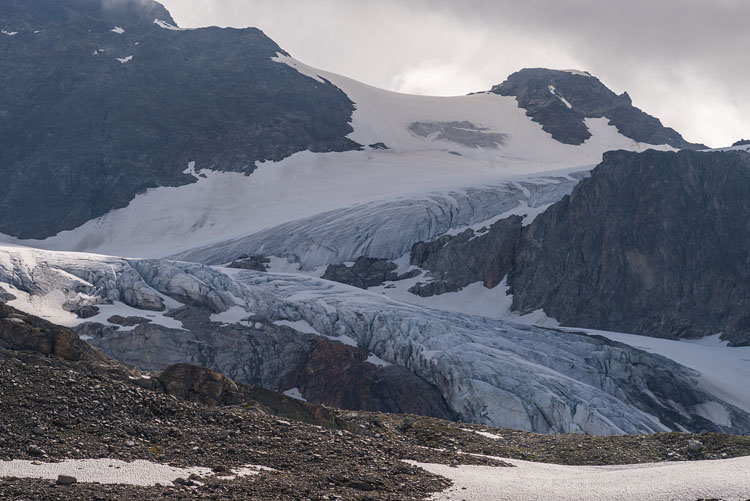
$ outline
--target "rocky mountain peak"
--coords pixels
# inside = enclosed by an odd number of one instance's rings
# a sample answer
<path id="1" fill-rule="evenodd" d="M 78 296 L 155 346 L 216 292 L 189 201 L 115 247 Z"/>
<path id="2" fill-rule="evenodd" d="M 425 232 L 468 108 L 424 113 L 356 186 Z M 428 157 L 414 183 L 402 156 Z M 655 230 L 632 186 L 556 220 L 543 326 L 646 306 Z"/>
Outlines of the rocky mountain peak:
<path id="1" fill-rule="evenodd" d="M 258 161 L 278 161 L 300 151 L 330 152 L 356 149 L 360 146 L 347 138 L 354 106 L 346 94 L 331 84 L 317 81 L 273 59 L 285 51 L 256 28 L 237 30 L 210 28 L 179 30 L 164 6 L 150 0 L 0 0 L 0 27 L 13 35 L 0 37 L 0 159 L 3 193 L 0 197 L 0 232 L 21 238 L 45 238 L 125 206 L 137 195 L 153 187 L 193 184 L 198 178 L 185 172 L 192 161 L 195 168 L 252 173 Z M 31 206 L 27 203 L 31 193 L 37 201 Z"/>
<path id="2" fill-rule="evenodd" d="M 685 141 L 680 134 L 670 128 L 664 127 L 660 121 L 633 106 L 630 96 L 626 93 L 618 95 L 605 86 L 599 79 L 588 73 L 574 70 L 554 70 L 542 68 L 531 68 L 521 70 L 509 76 L 505 82 L 492 88 L 491 92 L 501 95 L 516 97 L 519 106 L 527 111 L 527 115 L 542 125 L 544 130 L 552 135 L 554 139 L 566 144 L 580 145 L 592 136 L 585 122 L 585 118 L 608 118 L 610 124 L 616 127 L 620 133 L 636 141 L 657 145 L 666 144 L 679 149 L 705 147 Z"/>
<path id="3" fill-rule="evenodd" d="M 118 26 L 126 30 L 141 30 L 154 27 L 154 21 L 158 19 L 173 26 L 177 25 L 168 10 L 160 3 L 150 0 L 2 0 L 0 4 L 0 24 L 7 31 L 11 30 L 21 33 L 25 31 L 34 31 L 84 22 L 94 25 L 101 23 L 109 27 Z"/>

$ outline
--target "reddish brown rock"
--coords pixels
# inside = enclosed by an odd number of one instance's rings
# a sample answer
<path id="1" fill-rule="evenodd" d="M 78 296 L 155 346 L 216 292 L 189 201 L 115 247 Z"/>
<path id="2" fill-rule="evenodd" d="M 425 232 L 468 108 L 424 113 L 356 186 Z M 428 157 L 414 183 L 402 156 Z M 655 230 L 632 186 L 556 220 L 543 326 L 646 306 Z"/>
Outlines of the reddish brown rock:
<path id="1" fill-rule="evenodd" d="M 71 330 L 64 327 L 58 326 L 44 320 L 21 312 L 10 306 L 0 303 L 0 348 L 9 350 L 38 352 L 44 355 L 53 355 L 68 361 L 107 361 L 107 357 L 97 350 L 90 346 Z"/>
<path id="2" fill-rule="evenodd" d="M 236 383 L 222 374 L 207 368 L 186 364 L 177 364 L 169 367 L 161 373 L 158 379 L 164 387 L 165 392 L 186 400 L 195 401 L 210 405 L 232 404 L 242 402 L 243 398 Z"/>
<path id="3" fill-rule="evenodd" d="M 288 387 L 298 387 L 305 398 L 311 402 L 347 409 L 418 414 L 446 418 L 455 418 L 436 388 L 404 368 L 395 366 L 380 366 L 367 362 L 368 354 L 366 350 L 323 339 L 320 339 L 309 355 L 307 360 L 297 372 L 296 380 L 290 383 Z"/>

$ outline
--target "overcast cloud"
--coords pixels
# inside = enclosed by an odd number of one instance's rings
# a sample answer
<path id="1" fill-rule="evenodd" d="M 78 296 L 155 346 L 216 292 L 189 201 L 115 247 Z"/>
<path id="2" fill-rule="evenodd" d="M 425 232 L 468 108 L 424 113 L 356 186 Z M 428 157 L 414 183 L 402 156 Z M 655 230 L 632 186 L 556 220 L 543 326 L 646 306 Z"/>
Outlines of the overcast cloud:
<path id="1" fill-rule="evenodd" d="M 455 95 L 488 89 L 522 67 L 575 68 L 590 71 L 616 92 L 629 91 L 635 105 L 656 116 L 690 140 L 721 147 L 750 134 L 750 0 L 392 0 L 162 0 L 183 28 L 211 25 L 260 28 L 296 58 L 312 66 L 340 73 L 376 86 L 409 93 L 441 95 Z"/>

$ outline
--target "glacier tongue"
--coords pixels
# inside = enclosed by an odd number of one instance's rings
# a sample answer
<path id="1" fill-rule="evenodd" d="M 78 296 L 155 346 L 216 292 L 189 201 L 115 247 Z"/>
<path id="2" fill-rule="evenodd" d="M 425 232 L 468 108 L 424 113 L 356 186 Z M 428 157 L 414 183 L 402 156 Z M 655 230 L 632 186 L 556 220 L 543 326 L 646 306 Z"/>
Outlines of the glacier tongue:
<path id="1" fill-rule="evenodd" d="M 388 363 L 406 368 L 439 389 L 450 408 L 463 420 L 539 432 L 582 432 L 596 434 L 642 433 L 679 429 L 750 432 L 750 416 L 697 387 L 697 373 L 668 360 L 603 338 L 526 326 L 406 304 L 365 291 L 306 276 L 269 274 L 163 260 L 138 260 L 0 247 L 0 286 L 12 295 L 27 294 L 29 301 L 11 300 L 10 304 L 34 314 L 35 300 L 58 290 L 66 295 L 58 308 L 74 311 L 78 303 L 103 304 L 119 301 L 144 310 L 144 317 L 159 308 L 171 317 L 185 308 L 202 309 L 207 315 L 233 311 L 213 318 L 241 318 L 238 307 L 248 313 L 231 342 L 209 344 L 217 335 L 212 326 L 194 327 L 189 333 L 156 325 L 97 339 L 96 344 L 127 362 L 130 356 L 147 356 L 154 364 L 190 361 L 198 352 L 214 368 L 239 367 L 254 355 L 243 339 L 242 331 L 262 336 L 256 325 L 284 321 L 291 325 L 308 325 L 311 331 L 331 338 L 352 339 L 361 347 Z M 721 410 L 722 419 L 713 423 L 703 416 L 706 406 Z M 175 354 L 172 343 L 187 335 L 192 340 Z M 137 346 L 149 345 L 149 353 L 137 353 Z M 228 375 L 242 380 L 242 370 Z M 287 350 L 294 350 L 294 343 L 287 343 Z"/>
<path id="2" fill-rule="evenodd" d="M 304 271 L 324 265 L 352 261 L 361 256 L 386 259 L 395 259 L 410 251 L 414 243 L 428 240 L 445 233 L 487 221 L 501 214 L 508 214 L 514 210 L 531 214 L 536 209 L 557 201 L 569 193 L 581 178 L 589 174 L 586 170 L 565 175 L 530 177 L 517 181 L 508 181 L 492 186 L 480 186 L 377 201 L 326 212 L 273 227 L 244 237 L 194 249 L 174 255 L 173 259 L 210 264 L 224 264 L 244 255 L 263 255 L 295 258 L 301 265 Z"/>

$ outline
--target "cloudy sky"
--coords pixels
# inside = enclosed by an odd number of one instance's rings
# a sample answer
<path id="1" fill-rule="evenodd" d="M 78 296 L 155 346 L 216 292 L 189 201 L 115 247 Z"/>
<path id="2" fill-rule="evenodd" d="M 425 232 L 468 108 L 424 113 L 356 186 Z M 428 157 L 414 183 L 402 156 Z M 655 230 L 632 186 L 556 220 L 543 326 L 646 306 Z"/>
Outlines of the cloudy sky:
<path id="1" fill-rule="evenodd" d="M 407 93 L 442 95 L 457 95 L 489 88 L 522 67 L 575 68 L 591 72 L 617 93 L 627 90 L 636 105 L 679 131 L 689 140 L 724 147 L 742 137 L 750 138 L 750 0 L 291 0 L 162 0 L 182 27 L 217 26 L 258 27 L 299 60 L 316 67 L 349 76 L 376 86 Z"/>

